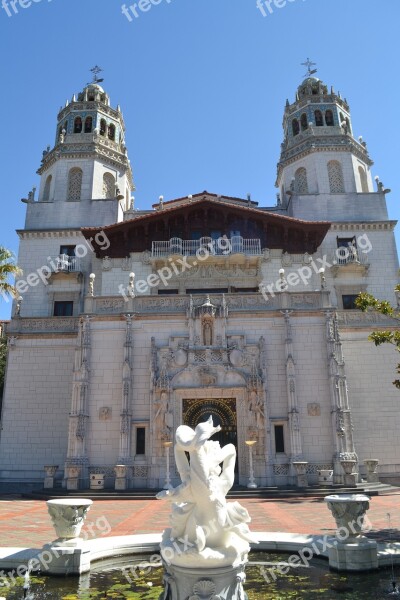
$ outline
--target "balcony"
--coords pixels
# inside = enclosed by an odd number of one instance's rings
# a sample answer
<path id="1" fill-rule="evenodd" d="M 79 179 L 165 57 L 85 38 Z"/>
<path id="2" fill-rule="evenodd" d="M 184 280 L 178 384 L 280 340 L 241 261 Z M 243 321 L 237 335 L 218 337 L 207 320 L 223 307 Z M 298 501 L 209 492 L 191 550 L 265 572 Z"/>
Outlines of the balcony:
<path id="1" fill-rule="evenodd" d="M 63 254 L 51 259 L 51 266 L 54 273 L 77 273 L 81 272 L 81 263 L 80 258 Z"/>
<path id="2" fill-rule="evenodd" d="M 340 247 L 335 250 L 331 257 L 332 272 L 335 277 L 340 273 L 348 272 L 354 274 L 360 274 L 364 277 L 368 272 L 370 264 L 368 254 L 361 251 L 354 246 L 350 246 L 346 247 Z"/>
<path id="3" fill-rule="evenodd" d="M 167 258 L 173 255 L 187 256 L 187 257 L 200 255 L 202 257 L 208 253 L 211 256 L 228 256 L 236 254 L 242 254 L 246 256 L 261 256 L 261 239 L 246 239 L 241 236 L 234 236 L 230 238 L 224 236 L 215 240 L 209 237 L 203 237 L 199 240 L 184 240 L 175 237 L 167 241 L 156 241 L 152 243 L 152 258 Z"/>

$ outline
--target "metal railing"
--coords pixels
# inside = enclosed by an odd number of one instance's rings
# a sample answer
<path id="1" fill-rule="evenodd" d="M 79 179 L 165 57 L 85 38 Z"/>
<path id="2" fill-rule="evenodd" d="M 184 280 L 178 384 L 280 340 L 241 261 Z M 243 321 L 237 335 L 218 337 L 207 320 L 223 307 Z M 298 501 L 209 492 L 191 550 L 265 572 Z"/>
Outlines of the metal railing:
<path id="1" fill-rule="evenodd" d="M 349 246 L 347 247 L 340 247 L 335 250 L 332 261 L 333 264 L 341 266 L 345 266 L 350 264 L 369 265 L 368 255 L 359 250 L 354 246 Z"/>
<path id="2" fill-rule="evenodd" d="M 204 237 L 199 240 L 184 240 L 176 237 L 172 238 L 168 241 L 156 241 L 152 243 L 152 258 L 158 258 L 167 257 L 173 255 L 194 256 L 198 253 L 207 252 L 211 255 L 216 256 L 225 256 L 237 253 L 254 256 L 261 255 L 261 239 L 246 239 L 241 236 L 232 236 L 230 239 L 224 236 L 215 240 L 210 237 Z"/>
<path id="3" fill-rule="evenodd" d="M 66 255 L 62 254 L 52 259 L 51 264 L 54 272 L 80 272 L 81 269 L 80 258 Z"/>

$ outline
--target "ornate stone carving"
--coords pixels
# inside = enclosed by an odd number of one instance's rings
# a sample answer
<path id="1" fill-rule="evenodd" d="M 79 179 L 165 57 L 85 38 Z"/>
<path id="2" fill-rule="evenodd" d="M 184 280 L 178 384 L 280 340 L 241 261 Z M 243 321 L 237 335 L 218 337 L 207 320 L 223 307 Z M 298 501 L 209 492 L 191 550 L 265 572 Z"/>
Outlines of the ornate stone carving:
<path id="1" fill-rule="evenodd" d="M 92 504 L 92 500 L 80 499 L 64 499 L 60 500 L 53 500 L 47 501 L 48 510 L 58 537 L 56 544 L 69 545 L 77 545 L 80 541 L 79 536 L 86 516 Z"/>
<path id="2" fill-rule="evenodd" d="M 107 255 L 102 261 L 102 270 L 105 271 L 109 271 L 112 267 L 112 261 Z"/>
<path id="3" fill-rule="evenodd" d="M 106 421 L 111 420 L 112 416 L 112 409 L 109 407 L 101 407 L 99 410 L 99 420 L 102 421 Z"/>
<path id="4" fill-rule="evenodd" d="M 307 406 L 308 415 L 314 417 L 322 416 L 321 415 L 321 407 L 319 403 L 308 403 Z"/>
<path id="5" fill-rule="evenodd" d="M 366 512 L 369 508 L 369 498 L 361 494 L 348 495 L 332 495 L 325 498 L 325 501 L 335 520 L 337 527 L 336 536 L 339 541 L 351 542 L 362 538 L 362 530 Z"/>
<path id="6" fill-rule="evenodd" d="M 215 385 L 217 381 L 217 376 L 210 369 L 205 367 L 205 368 L 200 369 L 199 373 L 200 381 L 201 385 L 208 386 Z"/>

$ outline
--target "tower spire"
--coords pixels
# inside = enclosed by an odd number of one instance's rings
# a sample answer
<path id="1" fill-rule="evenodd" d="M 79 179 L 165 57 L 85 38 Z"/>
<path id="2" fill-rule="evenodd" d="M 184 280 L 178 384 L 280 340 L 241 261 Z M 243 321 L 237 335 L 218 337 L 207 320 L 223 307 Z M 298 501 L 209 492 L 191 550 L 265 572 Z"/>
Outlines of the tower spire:
<path id="1" fill-rule="evenodd" d="M 309 77 L 317 73 L 318 69 L 313 69 L 311 68 L 317 66 L 317 63 L 312 62 L 308 57 L 307 60 L 303 63 L 301 63 L 302 66 L 306 66 L 307 68 L 307 72 L 305 76 L 305 77 Z"/>

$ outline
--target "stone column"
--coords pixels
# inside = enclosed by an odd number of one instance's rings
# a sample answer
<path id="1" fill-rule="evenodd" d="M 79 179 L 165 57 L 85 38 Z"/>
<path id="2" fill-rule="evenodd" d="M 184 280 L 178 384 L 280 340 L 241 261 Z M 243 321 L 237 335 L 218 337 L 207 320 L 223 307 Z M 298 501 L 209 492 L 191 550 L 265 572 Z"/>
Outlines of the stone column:
<path id="1" fill-rule="evenodd" d="M 262 394 L 262 399 L 264 411 L 264 454 L 266 477 L 266 486 L 274 486 L 275 484 L 273 469 L 273 462 L 272 458 L 273 454 L 271 430 L 270 411 L 268 401 L 268 378 L 266 356 L 266 349 L 265 338 L 261 336 L 258 343 L 259 349 L 259 363 L 262 376 L 262 381 L 260 393 Z"/>
<path id="2" fill-rule="evenodd" d="M 44 481 L 44 489 L 50 489 L 54 488 L 54 477 L 58 469 L 58 465 L 53 465 L 51 466 L 44 466 L 44 468 L 46 475 Z"/>
<path id="3" fill-rule="evenodd" d="M 307 488 L 308 486 L 308 480 L 306 471 L 307 469 L 308 462 L 300 461 L 296 461 L 292 463 L 297 473 L 297 487 L 302 488 Z"/>
<path id="4" fill-rule="evenodd" d="M 379 476 L 377 470 L 378 465 L 380 460 L 376 459 L 367 459 L 363 461 L 366 466 L 367 470 L 367 482 L 370 483 L 379 483 Z"/>
<path id="5" fill-rule="evenodd" d="M 285 347 L 286 377 L 288 404 L 289 430 L 290 438 L 290 477 L 293 484 L 298 483 L 298 472 L 295 463 L 301 461 L 303 453 L 302 446 L 301 429 L 298 402 L 296 387 L 296 370 L 294 356 L 291 318 L 291 311 L 287 310 L 283 312 L 286 330 Z"/>
<path id="6" fill-rule="evenodd" d="M 333 459 L 334 469 L 333 480 L 334 484 L 343 484 L 343 478 L 342 470 L 340 465 L 342 460 L 353 460 L 358 464 L 358 458 L 355 450 L 353 438 L 353 427 L 348 395 L 347 380 L 345 368 L 345 362 L 342 349 L 342 344 L 339 331 L 337 317 L 330 311 L 326 311 L 326 318 L 327 347 L 328 359 L 329 387 L 330 388 L 332 427 L 334 447 Z"/>
<path id="7" fill-rule="evenodd" d="M 132 411 L 132 391 L 133 387 L 132 383 L 132 317 L 128 314 L 126 317 L 126 331 L 124 347 L 124 363 L 122 369 L 122 403 L 121 407 L 120 436 L 119 465 L 128 465 L 132 463 L 131 450 Z"/>
<path id="8" fill-rule="evenodd" d="M 49 500 L 47 503 L 48 511 L 52 520 L 58 539 L 52 545 L 73 546 L 77 546 L 83 541 L 79 536 L 87 514 L 93 502 L 88 499 L 83 499 L 77 498 L 75 499 L 63 499 Z"/>
<path id="9" fill-rule="evenodd" d="M 86 449 L 86 444 L 87 422 L 89 418 L 88 409 L 88 403 L 90 376 L 90 355 L 91 349 L 90 320 L 88 316 L 81 319 L 78 338 L 78 342 L 75 353 L 75 357 L 73 381 L 73 390 L 69 424 L 68 449 L 65 472 L 67 479 L 67 489 L 77 489 L 68 487 L 68 479 L 69 467 L 79 467 L 82 469 L 81 476 L 85 486 L 88 484 L 88 469 L 89 461 Z M 75 485 L 75 477 L 73 477 L 74 481 L 71 485 Z"/>

